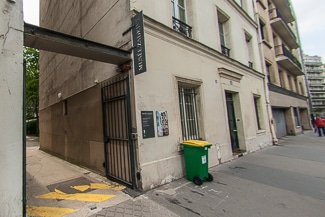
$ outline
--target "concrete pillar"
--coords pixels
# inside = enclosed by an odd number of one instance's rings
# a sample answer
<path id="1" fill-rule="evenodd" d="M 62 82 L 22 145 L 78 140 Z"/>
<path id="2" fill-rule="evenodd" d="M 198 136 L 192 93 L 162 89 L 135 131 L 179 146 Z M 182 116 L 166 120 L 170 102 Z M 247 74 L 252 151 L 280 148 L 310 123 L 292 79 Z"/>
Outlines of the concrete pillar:
<path id="1" fill-rule="evenodd" d="M 0 216 L 23 216 L 23 165 L 23 93 L 23 17 L 22 0 L 2 0 L 0 3 L 0 89 L 0 177 Z"/>

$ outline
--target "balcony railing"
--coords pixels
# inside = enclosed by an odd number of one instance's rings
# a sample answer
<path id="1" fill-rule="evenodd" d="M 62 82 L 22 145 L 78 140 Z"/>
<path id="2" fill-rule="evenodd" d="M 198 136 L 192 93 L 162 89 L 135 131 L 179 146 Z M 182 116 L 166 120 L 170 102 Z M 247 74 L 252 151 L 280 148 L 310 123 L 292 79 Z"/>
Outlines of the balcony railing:
<path id="1" fill-rule="evenodd" d="M 282 15 L 279 9 L 275 8 L 270 10 L 275 10 L 276 13 L 274 15 L 276 16 L 272 18 L 280 18 L 285 24 L 288 29 L 291 33 L 294 38 L 296 39 L 296 36 L 288 25 L 288 23 L 284 16 Z"/>
<path id="2" fill-rule="evenodd" d="M 173 29 L 181 33 L 186 36 L 191 38 L 192 36 L 192 27 L 188 25 L 180 20 L 174 17 L 172 17 L 173 19 Z"/>
<path id="3" fill-rule="evenodd" d="M 249 61 L 248 60 L 248 64 L 249 68 L 253 68 L 253 62 Z"/>
<path id="4" fill-rule="evenodd" d="M 230 49 L 222 45 L 221 44 L 221 48 L 222 54 L 223 54 L 229 57 L 230 57 Z"/>
<path id="5" fill-rule="evenodd" d="M 286 48 L 283 44 L 276 47 L 276 49 L 278 49 L 277 55 L 278 54 L 282 54 L 287 57 L 293 62 L 301 69 L 302 69 L 302 67 L 300 61 Z M 279 53 L 279 48 L 281 49 L 282 47 L 282 52 L 280 51 Z"/>
<path id="6" fill-rule="evenodd" d="M 306 71 L 309 72 L 322 72 L 325 70 L 323 68 L 319 67 L 311 68 L 313 67 L 306 67 Z"/>

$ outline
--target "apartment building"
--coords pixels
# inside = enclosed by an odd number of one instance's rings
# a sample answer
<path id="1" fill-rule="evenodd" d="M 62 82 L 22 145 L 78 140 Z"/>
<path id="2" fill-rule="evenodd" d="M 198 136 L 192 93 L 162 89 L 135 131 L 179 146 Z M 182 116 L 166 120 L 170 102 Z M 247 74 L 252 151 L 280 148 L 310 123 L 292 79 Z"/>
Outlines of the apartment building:
<path id="1" fill-rule="evenodd" d="M 277 138 L 287 135 L 295 135 L 300 133 L 305 129 L 311 129 L 310 125 L 306 87 L 305 80 L 305 74 L 301 64 L 302 60 L 302 56 L 296 20 L 291 4 L 289 0 L 257 0 L 257 5 L 259 17 L 259 23 L 262 48 L 264 56 L 264 62 L 268 80 L 268 85 L 270 100 L 270 104 L 272 108 L 273 121 L 275 124 L 275 129 Z"/>
<path id="2" fill-rule="evenodd" d="M 117 66 L 43 51 L 40 55 L 40 143 L 41 149 L 78 164 L 84 165 L 105 175 L 109 178 L 136 189 L 146 190 L 185 176 L 183 151 L 180 143 L 186 140 L 200 139 L 211 142 L 212 146 L 209 150 L 208 162 L 210 167 L 230 160 L 243 154 L 255 151 L 272 144 L 272 133 L 273 123 L 270 117 L 271 109 L 268 105 L 268 100 L 266 76 L 263 72 L 264 62 L 259 44 L 259 30 L 260 20 L 256 14 L 256 1 L 210 0 L 203 1 L 189 0 L 140 1 L 118 0 L 111 1 L 103 0 L 91 1 L 69 0 L 42 0 L 40 26 L 50 29 L 133 52 L 133 61 L 119 67 Z M 283 68 L 283 74 L 290 75 L 290 81 L 285 80 L 286 88 L 280 86 L 279 76 L 275 77 L 275 66 L 271 77 L 278 87 L 290 93 L 294 107 L 285 107 L 287 116 L 303 120 L 307 112 L 305 101 L 304 90 L 295 87 L 294 82 L 299 86 L 301 72 L 298 66 L 294 65 L 297 69 L 290 73 Z M 136 44 L 141 45 L 141 19 L 133 20 L 141 16 L 143 11 L 144 45 L 141 51 L 137 50 Z M 297 134 L 299 123 L 288 129 Z M 276 58 L 272 56 L 269 63 L 278 66 Z M 290 48 L 299 48 L 297 44 L 289 44 Z M 295 123 L 288 119 L 288 127 Z M 289 91 L 289 82 L 293 87 Z M 279 52 L 284 50 L 280 45 Z"/>
<path id="3" fill-rule="evenodd" d="M 324 65 L 320 56 L 313 56 L 305 55 L 303 56 L 304 60 L 305 68 L 307 74 L 307 78 L 308 84 L 311 103 L 311 113 L 315 115 L 315 114 L 319 114 L 320 115 L 325 116 L 325 82 Z"/>

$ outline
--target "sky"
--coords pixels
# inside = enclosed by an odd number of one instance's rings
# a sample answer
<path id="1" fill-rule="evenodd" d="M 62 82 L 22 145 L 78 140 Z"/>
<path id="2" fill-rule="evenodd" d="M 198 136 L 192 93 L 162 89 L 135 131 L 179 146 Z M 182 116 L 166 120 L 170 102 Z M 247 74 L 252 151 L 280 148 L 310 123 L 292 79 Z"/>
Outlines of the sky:
<path id="1" fill-rule="evenodd" d="M 301 46 L 303 53 L 308 55 L 315 56 L 313 55 L 321 56 L 324 64 L 325 62 L 325 24 L 322 23 L 325 21 L 325 0 L 291 0 L 292 5 L 295 11 L 296 18 L 298 22 L 298 27 L 299 29 Z M 39 25 L 38 10 L 39 12 L 39 0 L 23 0 L 24 8 L 24 18 L 25 22 L 36 25 Z"/>

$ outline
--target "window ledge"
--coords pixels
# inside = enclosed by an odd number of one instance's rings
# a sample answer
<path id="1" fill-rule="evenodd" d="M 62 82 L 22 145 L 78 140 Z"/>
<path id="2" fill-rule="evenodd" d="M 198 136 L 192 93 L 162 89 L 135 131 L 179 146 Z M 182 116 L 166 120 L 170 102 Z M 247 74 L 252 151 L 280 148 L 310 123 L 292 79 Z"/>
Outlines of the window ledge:
<path id="1" fill-rule="evenodd" d="M 271 45 L 269 41 L 268 43 L 268 41 L 264 39 L 262 42 L 264 43 L 262 44 L 265 44 L 268 48 L 272 49 L 272 45 Z"/>
<path id="2" fill-rule="evenodd" d="M 265 134 L 266 130 L 257 130 L 257 135 L 261 134 Z"/>

